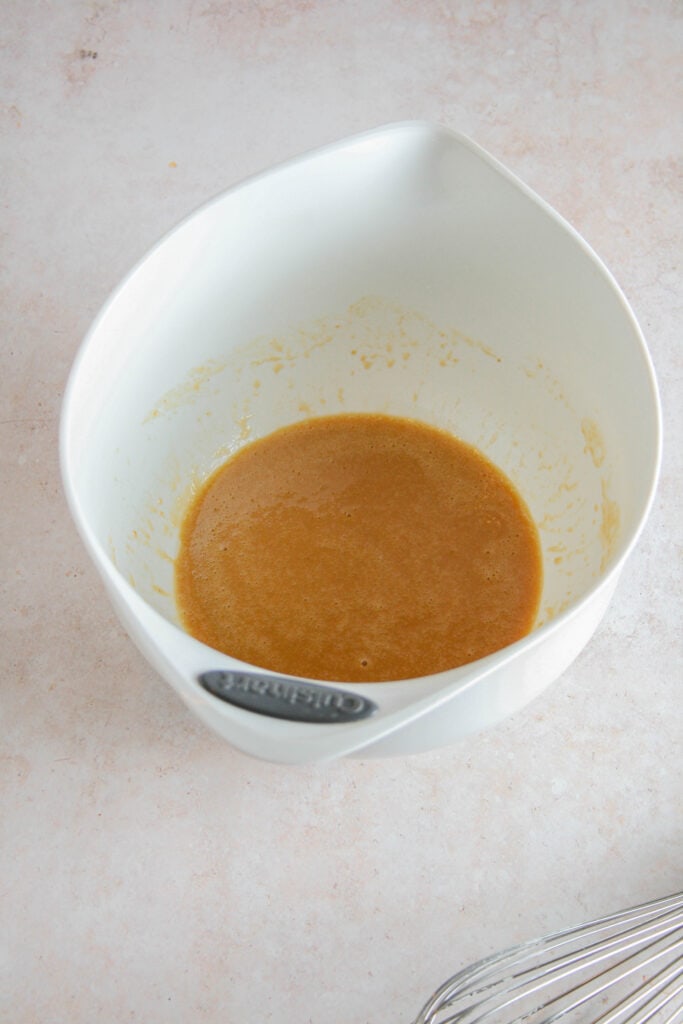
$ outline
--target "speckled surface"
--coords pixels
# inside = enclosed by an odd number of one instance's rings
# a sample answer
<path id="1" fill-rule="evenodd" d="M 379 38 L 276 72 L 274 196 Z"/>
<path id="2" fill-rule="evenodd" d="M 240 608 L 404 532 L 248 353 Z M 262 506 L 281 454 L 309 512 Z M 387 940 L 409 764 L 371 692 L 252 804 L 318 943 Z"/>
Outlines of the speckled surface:
<path id="1" fill-rule="evenodd" d="M 357 1023 L 410 1020 L 437 984 L 464 963 L 517 940 L 683 886 L 681 747 L 681 396 L 680 297 L 683 7 L 677 2 L 521 3 L 388 0 L 260 3 L 5 0 L 0 21 L 1 266 L 0 271 L 2 612 L 0 871 L 0 1018 L 14 1023 L 245 1021 Z M 403 118 L 427 118 L 468 133 L 535 188 L 580 230 L 611 268 L 634 307 L 650 345 L 662 392 L 666 441 L 662 476 L 654 511 L 599 632 L 571 669 L 531 707 L 487 734 L 414 758 L 283 769 L 238 755 L 200 725 L 136 652 L 115 618 L 68 516 L 59 479 L 56 426 L 67 373 L 83 334 L 110 289 L 154 240 L 198 203 L 256 170 L 358 130 Z"/>

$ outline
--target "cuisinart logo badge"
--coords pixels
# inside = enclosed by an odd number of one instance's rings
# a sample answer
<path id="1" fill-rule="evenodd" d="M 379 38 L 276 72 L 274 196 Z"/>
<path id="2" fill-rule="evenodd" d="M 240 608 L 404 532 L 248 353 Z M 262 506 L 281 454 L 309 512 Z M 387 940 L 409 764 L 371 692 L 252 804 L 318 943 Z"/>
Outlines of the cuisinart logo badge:
<path id="1" fill-rule="evenodd" d="M 336 688 L 251 673 L 242 673 L 230 671 L 208 671 L 198 677 L 200 684 L 213 695 L 246 710 L 274 717 L 303 722 L 336 723 L 356 721 L 367 717 L 376 711 L 376 705 L 371 701 L 357 694 Z"/>

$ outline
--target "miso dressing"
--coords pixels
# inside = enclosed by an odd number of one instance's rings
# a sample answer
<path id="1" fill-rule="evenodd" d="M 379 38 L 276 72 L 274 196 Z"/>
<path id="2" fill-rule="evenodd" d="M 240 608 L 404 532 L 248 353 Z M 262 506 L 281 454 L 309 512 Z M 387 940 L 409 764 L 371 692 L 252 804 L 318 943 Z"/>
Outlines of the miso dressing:
<path id="1" fill-rule="evenodd" d="M 185 515 L 176 565 L 176 599 L 183 624 L 190 634 L 218 650 L 270 671 L 333 681 L 370 682 L 420 677 L 471 662 L 524 637 L 533 626 L 540 598 L 543 565 L 535 525 L 521 497 L 504 474 L 474 448 L 447 433 L 413 420 L 373 414 L 351 414 L 307 419 L 245 446 L 207 480 Z"/>

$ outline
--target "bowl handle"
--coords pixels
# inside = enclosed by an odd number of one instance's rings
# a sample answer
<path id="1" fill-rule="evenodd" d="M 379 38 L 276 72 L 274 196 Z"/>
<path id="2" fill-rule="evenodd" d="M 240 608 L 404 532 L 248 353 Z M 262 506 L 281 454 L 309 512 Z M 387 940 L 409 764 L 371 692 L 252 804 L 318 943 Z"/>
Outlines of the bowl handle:
<path id="1" fill-rule="evenodd" d="M 294 678 L 259 673 L 230 670 L 211 670 L 200 673 L 197 678 L 201 686 L 215 697 L 246 710 L 269 717 L 301 722 L 340 724 L 346 722 L 355 722 L 373 715 L 377 710 L 377 705 L 366 697 L 331 685 L 322 685 Z"/>

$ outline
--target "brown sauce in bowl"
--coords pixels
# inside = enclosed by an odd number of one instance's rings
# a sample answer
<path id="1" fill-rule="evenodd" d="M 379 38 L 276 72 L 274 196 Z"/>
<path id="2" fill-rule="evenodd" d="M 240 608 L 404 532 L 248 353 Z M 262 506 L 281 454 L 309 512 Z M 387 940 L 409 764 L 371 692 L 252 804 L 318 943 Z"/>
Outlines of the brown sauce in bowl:
<path id="1" fill-rule="evenodd" d="M 471 662 L 524 637 L 533 626 L 540 598 L 543 565 L 536 528 L 524 502 L 505 475 L 474 448 L 444 432 L 412 420 L 380 415 L 350 414 L 309 419 L 277 431 L 242 448 L 206 481 L 185 516 L 176 566 L 176 598 L 181 620 L 190 634 L 219 651 L 273 672 L 333 681 L 370 682 L 420 677 Z"/>

